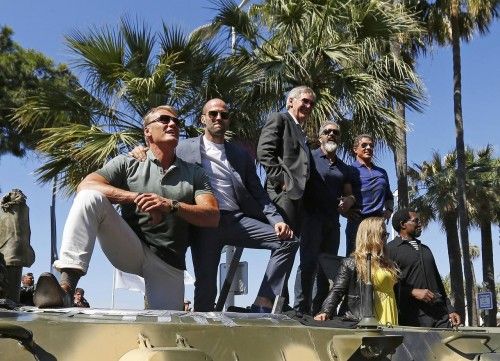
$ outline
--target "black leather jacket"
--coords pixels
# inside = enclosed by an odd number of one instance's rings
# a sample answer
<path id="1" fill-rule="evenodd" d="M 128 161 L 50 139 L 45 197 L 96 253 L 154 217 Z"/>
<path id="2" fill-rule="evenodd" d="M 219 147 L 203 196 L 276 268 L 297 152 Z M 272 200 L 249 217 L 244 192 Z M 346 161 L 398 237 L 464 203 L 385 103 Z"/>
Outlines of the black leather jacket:
<path id="1" fill-rule="evenodd" d="M 343 259 L 336 277 L 333 286 L 323 304 L 320 313 L 326 313 L 329 317 L 333 316 L 340 302 L 344 299 L 339 314 L 341 316 L 345 316 L 348 318 L 361 320 L 362 316 L 363 294 L 362 290 L 364 286 L 362 282 L 357 280 L 357 275 L 354 258 L 350 257 Z"/>

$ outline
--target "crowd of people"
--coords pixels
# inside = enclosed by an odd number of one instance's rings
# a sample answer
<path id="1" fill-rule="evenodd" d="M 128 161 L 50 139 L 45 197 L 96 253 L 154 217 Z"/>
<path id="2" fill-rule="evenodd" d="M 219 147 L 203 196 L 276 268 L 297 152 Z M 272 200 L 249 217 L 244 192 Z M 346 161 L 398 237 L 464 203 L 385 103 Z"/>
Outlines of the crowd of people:
<path id="1" fill-rule="evenodd" d="M 224 245 L 271 250 L 271 254 L 260 288 L 251 307 L 252 312 L 270 313 L 277 296 L 289 303 L 288 281 L 297 251 L 301 253 L 294 290 L 296 312 L 324 320 L 338 316 L 358 319 L 364 302 L 362 288 L 367 282 L 369 273 L 365 262 L 367 253 L 372 255 L 371 280 L 374 285 L 374 313 L 381 324 L 393 324 L 442 327 L 460 324 L 460 319 L 451 306 L 440 278 L 430 249 L 418 240 L 421 228 L 417 213 L 401 208 L 392 217 L 392 225 L 400 235 L 386 245 L 388 234 L 385 224 L 392 216 L 394 205 L 387 172 L 373 163 L 374 139 L 368 133 L 357 136 L 352 148 L 356 160 L 349 166 L 335 154 L 342 136 L 336 122 L 326 121 L 321 125 L 318 136 L 320 147 L 311 151 L 304 129 L 315 105 L 316 95 L 310 87 L 300 86 L 289 91 L 284 112 L 270 114 L 262 130 L 257 147 L 257 159 L 267 173 L 264 187 L 257 175 L 254 160 L 244 148 L 224 138 L 231 122 L 229 108 L 222 99 L 211 99 L 202 107 L 200 120 L 205 130 L 200 136 L 179 141 L 180 121 L 174 108 L 166 105 L 151 109 L 142 119 L 146 147 L 138 147 L 130 153 L 117 156 L 97 171 L 88 175 L 80 184 L 64 228 L 60 257 L 53 265 L 61 274 L 60 282 L 50 273 L 41 274 L 32 300 L 39 307 L 69 306 L 79 280 L 87 271 L 97 237 L 105 254 L 115 268 L 144 277 L 147 305 L 151 309 L 185 310 L 183 275 L 187 246 L 191 248 L 196 279 L 193 309 L 197 311 L 212 311 L 217 293 L 217 268 Z M 317 263 L 321 252 L 337 256 L 340 240 L 340 214 L 348 219 L 346 230 L 346 255 L 330 290 L 328 279 Z M 120 204 L 121 214 L 115 209 L 114 204 Z"/>

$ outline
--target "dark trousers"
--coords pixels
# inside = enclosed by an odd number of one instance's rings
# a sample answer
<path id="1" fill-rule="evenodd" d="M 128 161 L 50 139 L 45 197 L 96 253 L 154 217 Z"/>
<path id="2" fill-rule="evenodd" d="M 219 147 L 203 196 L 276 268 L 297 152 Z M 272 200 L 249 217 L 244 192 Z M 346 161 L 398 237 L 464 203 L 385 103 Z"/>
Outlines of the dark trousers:
<path id="1" fill-rule="evenodd" d="M 278 192 L 268 184 L 266 190 L 267 190 L 270 197 L 280 214 L 284 219 L 284 220 L 292 229 L 296 238 L 301 239 L 301 228 L 303 208 L 303 204 L 302 199 L 290 199 L 285 191 Z M 288 286 L 286 283 L 282 295 L 285 299 L 285 304 L 289 305 L 289 295 Z M 298 246 L 294 253 L 285 256 L 291 258 L 286 262 L 291 262 L 292 266 L 295 258 L 295 253 L 298 248 Z"/>
<path id="2" fill-rule="evenodd" d="M 294 308 L 304 314 L 314 315 L 319 312 L 321 306 L 329 291 L 329 284 L 328 279 L 319 265 L 318 261 L 320 253 L 325 253 L 333 255 L 337 255 L 340 241 L 340 226 L 338 222 L 338 217 L 330 217 L 320 214 L 312 214 L 305 212 L 302 225 L 302 229 L 300 249 L 300 263 L 298 267 L 295 283 L 295 301 Z"/>
<path id="3" fill-rule="evenodd" d="M 449 315 L 445 305 L 442 303 L 437 303 L 433 305 L 426 305 L 419 307 L 419 305 L 414 302 L 400 308 L 399 319 L 399 324 L 403 326 L 428 327 L 431 328 L 451 328 L 451 324 L 449 321 Z"/>
<path id="4" fill-rule="evenodd" d="M 221 211 L 221 216 L 218 228 L 199 228 L 194 231 L 191 247 L 195 275 L 194 310 L 202 312 L 213 311 L 217 292 L 217 274 L 221 251 L 224 245 L 229 245 L 246 248 L 267 249 L 272 251 L 258 295 L 273 300 L 282 290 L 288 281 L 293 263 L 293 258 L 289 255 L 294 255 L 299 245 L 297 238 L 290 241 L 280 241 L 277 237 L 273 226 L 269 224 L 246 216 L 239 211 Z"/>

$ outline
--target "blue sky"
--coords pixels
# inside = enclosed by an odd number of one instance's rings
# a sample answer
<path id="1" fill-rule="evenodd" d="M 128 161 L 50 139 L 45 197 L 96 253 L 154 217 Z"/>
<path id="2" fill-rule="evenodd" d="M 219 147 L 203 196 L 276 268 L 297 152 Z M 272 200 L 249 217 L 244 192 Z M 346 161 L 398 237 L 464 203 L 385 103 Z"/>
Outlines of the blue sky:
<path id="1" fill-rule="evenodd" d="M 210 21 L 213 14 L 211 1 L 202 0 L 166 1 L 98 1 L 94 0 L 80 1 L 53 0 L 48 2 L 12 1 L 0 1 L 0 25 L 7 25 L 14 29 L 14 40 L 26 48 L 32 48 L 42 52 L 59 63 L 71 63 L 72 59 L 64 44 L 64 35 L 75 29 L 85 30 L 93 26 L 115 26 L 121 16 L 128 15 L 145 21 L 154 30 L 160 30 L 161 23 L 176 25 L 187 32 Z M 498 157 L 499 149 L 500 122 L 498 108 L 500 101 L 500 68 L 497 63 L 500 52 L 500 23 L 496 22 L 486 37 L 475 37 L 471 43 L 462 45 L 463 110 L 465 126 L 465 143 L 475 149 L 489 144 L 493 144 Z M 434 47 L 425 58 L 420 58 L 418 68 L 427 90 L 428 104 L 421 114 L 409 112 L 407 116 L 412 128 L 408 136 L 408 156 L 410 165 L 430 158 L 435 149 L 443 154 L 453 149 L 455 144 L 455 132 L 453 120 L 452 81 L 452 62 L 451 49 Z M 50 252 L 49 248 L 50 242 L 49 208 L 51 200 L 51 186 L 36 184 L 33 172 L 43 161 L 38 155 L 32 153 L 22 160 L 7 155 L 0 159 L 0 186 L 3 194 L 13 188 L 21 188 L 28 197 L 31 221 L 32 243 L 38 258 L 31 270 L 37 275 L 49 270 Z M 112 268 L 97 246 L 87 275 L 81 280 L 80 286 L 86 289 L 86 296 L 94 307 L 111 307 Z M 248 306 L 255 296 L 269 256 L 269 251 L 245 250 L 243 260 L 249 261 L 249 295 L 236 297 L 236 305 Z M 445 235 L 441 231 L 439 225 L 431 224 L 424 232 L 421 238 L 433 249 L 440 272 L 444 275 L 449 272 Z M 140 294 L 118 290 L 116 294 L 116 307 L 142 308 L 142 298 Z M 57 227 L 59 241 L 71 200 L 60 196 L 57 200 Z M 389 172 L 392 190 L 396 187 L 392 153 L 378 153 L 378 163 Z M 498 227 L 493 227 L 494 254 L 500 253 Z M 480 236 L 478 230 L 471 230 L 470 243 L 480 246 Z M 479 259 L 475 264 L 477 282 L 482 279 Z M 496 257 L 495 271 L 498 281 L 500 273 L 500 263 Z M 187 285 L 186 296 L 192 300 L 193 287 Z M 345 246 L 342 238 L 340 254 L 344 254 Z M 293 271 L 291 281 L 295 279 Z"/>

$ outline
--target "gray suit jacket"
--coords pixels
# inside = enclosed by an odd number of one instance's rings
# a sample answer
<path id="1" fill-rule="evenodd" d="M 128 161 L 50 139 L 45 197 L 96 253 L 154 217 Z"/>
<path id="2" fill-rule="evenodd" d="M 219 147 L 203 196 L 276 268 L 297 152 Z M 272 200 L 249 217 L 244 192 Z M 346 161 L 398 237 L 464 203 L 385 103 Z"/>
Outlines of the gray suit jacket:
<path id="1" fill-rule="evenodd" d="M 283 219 L 270 199 L 268 194 L 263 188 L 257 175 L 254 161 L 245 150 L 232 143 L 225 142 L 226 157 L 231 167 L 232 181 L 240 210 L 247 216 L 269 223 L 273 225 L 279 222 L 283 222 Z M 201 136 L 194 138 L 189 138 L 181 141 L 176 149 L 176 154 L 186 162 L 201 165 Z"/>
<path id="2" fill-rule="evenodd" d="M 264 167 L 267 173 L 268 179 L 267 178 L 268 186 L 274 189 L 277 193 L 281 193 L 282 186 L 285 185 L 287 196 L 291 199 L 300 199 L 304 192 L 306 182 L 309 177 L 310 167 L 310 151 L 308 145 L 306 144 L 304 135 L 288 112 L 283 113 L 274 113 L 270 114 L 266 123 L 263 128 L 259 139 L 257 151 L 257 157 L 259 161 Z"/>

